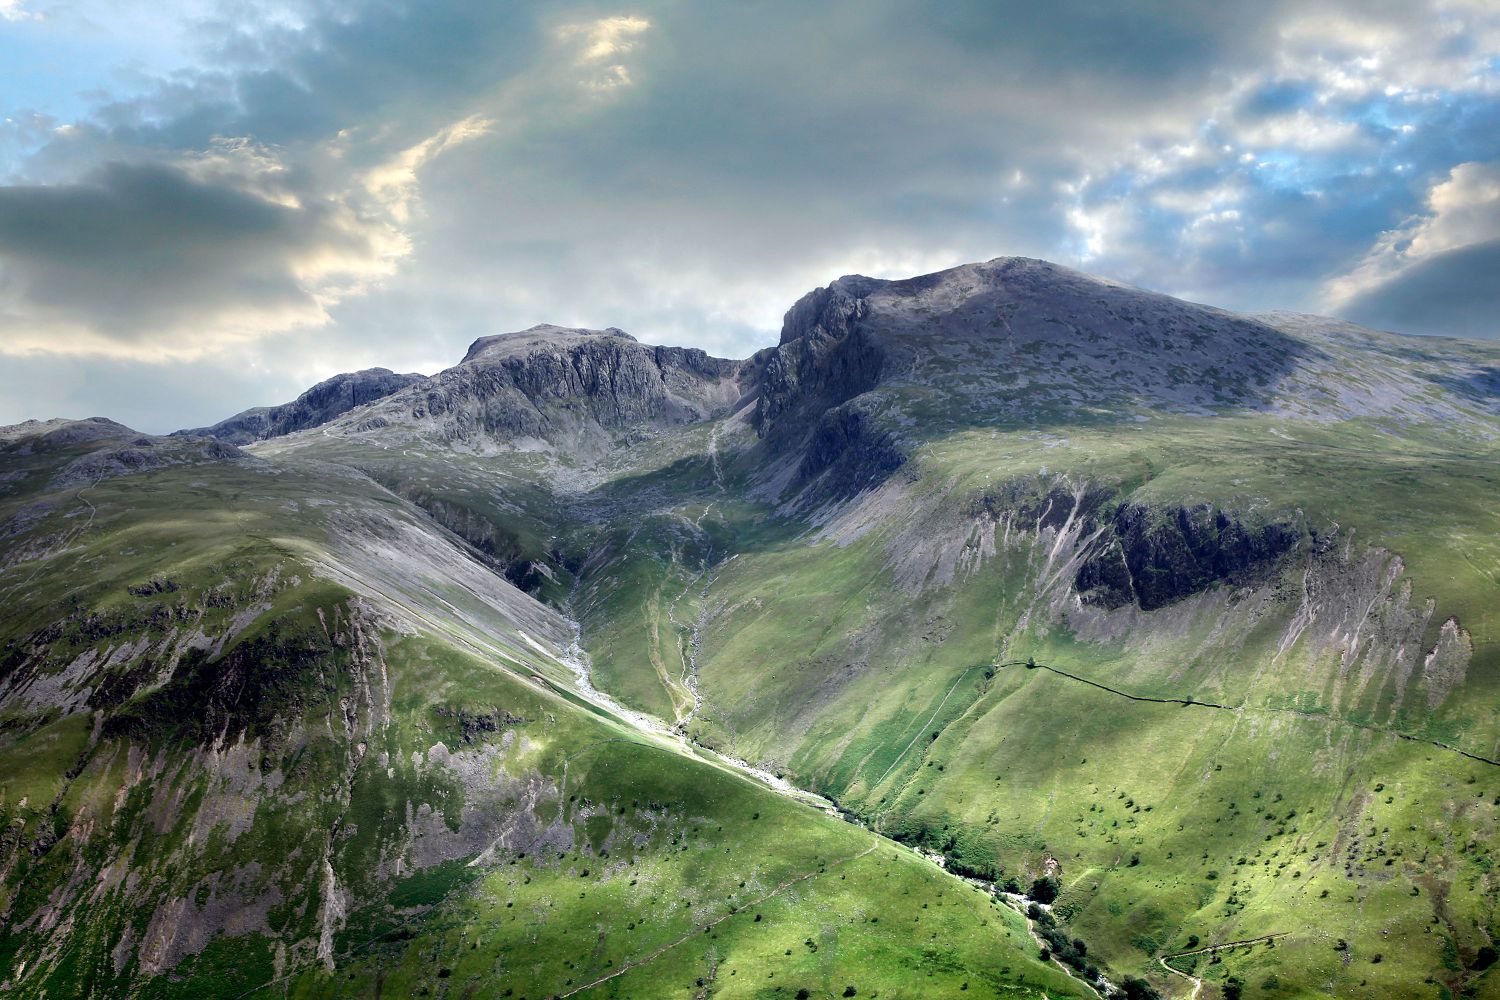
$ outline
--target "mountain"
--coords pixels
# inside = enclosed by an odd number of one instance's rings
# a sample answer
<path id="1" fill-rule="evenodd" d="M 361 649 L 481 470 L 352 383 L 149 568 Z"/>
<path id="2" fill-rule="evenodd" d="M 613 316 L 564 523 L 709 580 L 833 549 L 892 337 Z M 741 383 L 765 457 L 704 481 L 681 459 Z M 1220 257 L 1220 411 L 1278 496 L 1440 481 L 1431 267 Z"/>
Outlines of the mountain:
<path id="1" fill-rule="evenodd" d="M 147 439 L 110 422 L 27 424 L 0 433 L 0 811 L 0 967 L 15 995 L 233 996 L 266 984 L 300 996 L 1091 996 L 1115 983 L 1135 996 L 1498 996 L 1495 845 L 1500 843 L 1500 346 L 1402 337 L 1291 313 L 1244 317 L 1023 259 L 1002 259 L 897 282 L 845 276 L 794 304 L 777 345 L 741 362 L 639 343 L 619 331 L 542 327 L 478 340 L 458 366 L 322 421 L 240 447 L 194 438 Z"/>
<path id="2" fill-rule="evenodd" d="M 296 400 L 279 406 L 250 408 L 211 426 L 174 432 L 174 436 L 205 436 L 238 445 L 317 427 L 350 410 L 388 395 L 425 378 L 417 374 L 397 374 L 383 368 L 373 368 L 356 372 L 337 375 L 320 383 L 298 396 Z"/>
<path id="3" fill-rule="evenodd" d="M 477 452 L 518 449 L 592 456 L 656 429 L 697 422 L 723 412 L 741 396 L 740 363 L 710 357 L 701 350 L 645 346 L 619 329 L 591 330 L 540 325 L 527 330 L 477 339 L 459 365 L 346 416 L 329 433 L 365 433 L 438 441 Z"/>

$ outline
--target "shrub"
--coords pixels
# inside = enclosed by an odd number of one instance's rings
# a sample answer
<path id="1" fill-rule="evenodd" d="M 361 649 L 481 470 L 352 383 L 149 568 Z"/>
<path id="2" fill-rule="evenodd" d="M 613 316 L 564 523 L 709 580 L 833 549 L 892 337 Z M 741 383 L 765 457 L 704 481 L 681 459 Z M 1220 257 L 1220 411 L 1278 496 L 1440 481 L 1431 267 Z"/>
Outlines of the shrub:
<path id="1" fill-rule="evenodd" d="M 1032 885 L 1028 894 L 1029 898 L 1041 904 L 1050 904 L 1056 900 L 1059 892 L 1059 886 L 1057 881 L 1050 877 L 1043 877 L 1035 880 Z"/>

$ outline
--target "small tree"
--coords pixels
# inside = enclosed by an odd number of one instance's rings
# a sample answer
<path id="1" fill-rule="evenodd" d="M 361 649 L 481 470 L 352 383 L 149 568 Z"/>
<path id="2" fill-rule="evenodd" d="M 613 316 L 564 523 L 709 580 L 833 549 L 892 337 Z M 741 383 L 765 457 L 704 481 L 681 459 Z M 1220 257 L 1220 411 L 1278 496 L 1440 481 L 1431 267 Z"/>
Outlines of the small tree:
<path id="1" fill-rule="evenodd" d="M 1035 880 L 1032 885 L 1028 894 L 1030 899 L 1042 904 L 1050 904 L 1056 900 L 1059 890 L 1059 885 L 1055 879 L 1045 876 Z"/>

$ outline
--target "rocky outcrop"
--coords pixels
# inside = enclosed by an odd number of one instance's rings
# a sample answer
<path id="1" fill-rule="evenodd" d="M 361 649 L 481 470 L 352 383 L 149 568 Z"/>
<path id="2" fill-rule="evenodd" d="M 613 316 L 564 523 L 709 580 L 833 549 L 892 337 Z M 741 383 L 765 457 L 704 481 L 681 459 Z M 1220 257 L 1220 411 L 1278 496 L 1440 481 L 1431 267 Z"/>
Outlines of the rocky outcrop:
<path id="1" fill-rule="evenodd" d="M 398 374 L 384 368 L 372 368 L 351 373 L 339 374 L 312 387 L 291 402 L 277 406 L 251 408 L 211 426 L 174 432 L 178 436 L 205 436 L 233 444 L 245 444 L 320 426 L 358 407 L 382 398 L 425 378 L 419 374 Z"/>
<path id="2" fill-rule="evenodd" d="M 999 545 L 993 531 L 975 540 L 972 525 L 993 526 L 1009 537 L 1038 538 L 1048 554 L 1042 575 L 1068 585 L 1070 594 L 1085 604 L 1111 610 L 1129 605 L 1151 612 L 1217 586 L 1259 583 L 1271 577 L 1293 553 L 1322 544 L 1317 532 L 1303 524 L 1300 515 L 1258 516 L 1230 507 L 1204 503 L 1165 505 L 1144 501 L 1097 483 L 1044 482 L 1021 478 L 993 484 L 966 499 L 959 510 L 969 529 L 957 524 L 945 530 L 957 540 L 987 554 Z M 916 541 L 903 537 L 901 545 L 917 550 Z"/>
<path id="3" fill-rule="evenodd" d="M 463 504 L 442 500 L 412 483 L 393 483 L 393 490 L 431 515 L 436 522 L 471 545 L 489 565 L 516 587 L 534 596 L 548 583 L 557 580 L 560 570 L 566 572 L 566 559 L 556 548 L 539 551 L 523 537 L 513 522 L 485 514 Z"/>
<path id="4" fill-rule="evenodd" d="M 473 447 L 565 448 L 571 452 L 595 452 L 661 428 L 699 421 L 726 411 L 741 395 L 739 362 L 715 358 L 698 349 L 646 346 L 618 329 L 588 330 L 544 326 L 475 341 L 462 363 L 383 401 L 340 430 L 356 433 L 396 426 Z"/>
<path id="5" fill-rule="evenodd" d="M 879 385 L 884 359 L 881 350 L 865 334 L 860 322 L 869 310 L 864 296 L 881 282 L 859 276 L 847 276 L 802 298 L 786 313 L 779 345 L 752 360 L 759 366 L 757 403 L 752 423 L 763 436 L 785 441 L 806 432 L 809 420 Z"/>
<path id="6" fill-rule="evenodd" d="M 34 419 L 0 428 L 0 448 L 16 448 L 10 453 L 18 458 L 55 451 L 82 443 L 139 436 L 136 432 L 124 425 L 105 417 L 93 417 L 79 420 L 59 418 L 43 421 Z"/>
<path id="7" fill-rule="evenodd" d="M 787 312 L 778 346 L 751 359 L 758 398 L 751 422 L 774 454 L 800 450 L 797 487 L 833 468 L 828 444 L 847 437 L 855 425 L 883 454 L 850 477 L 825 475 L 819 492 L 847 496 L 879 480 L 866 474 L 872 467 L 897 468 L 918 441 L 976 425 L 1065 423 L 1078 419 L 1132 419 L 1144 412 L 1198 413 L 1269 406 L 1287 372 L 1312 353 L 1305 344 L 1268 325 L 1199 305 L 1093 278 L 1040 260 L 1001 258 L 898 281 L 848 275 L 803 297 Z M 858 397 L 857 411 L 840 410 Z"/>
<path id="8" fill-rule="evenodd" d="M 806 482 L 826 473 L 826 494 L 835 498 L 849 497 L 878 484 L 907 461 L 907 456 L 895 434 L 880 425 L 874 414 L 874 407 L 863 400 L 856 399 L 824 412 L 808 435 L 797 474 L 798 482 Z"/>
<path id="9" fill-rule="evenodd" d="M 226 461 L 252 462 L 257 461 L 233 445 L 217 440 L 197 440 L 177 441 L 167 438 L 143 436 L 112 447 L 108 444 L 73 461 L 52 481 L 55 487 L 73 486 L 98 482 L 102 480 L 179 465 Z"/>
<path id="10" fill-rule="evenodd" d="M 1218 584 L 1239 582 L 1275 564 L 1302 541 L 1305 533 L 1296 525 L 1278 522 L 1250 524 L 1230 512 L 1207 505 L 1161 509 L 1127 503 L 1118 507 L 1103 533 L 1076 574 L 1075 586 L 1086 602 L 1113 608 L 1134 602 L 1144 610 L 1153 610 Z"/>
<path id="11" fill-rule="evenodd" d="M 28 421 L 0 429 L 0 458 L 26 463 L 28 459 L 50 457 L 64 459 L 50 478 L 51 488 L 77 488 L 117 477 L 176 466 L 226 461 L 249 463 L 257 461 L 235 446 L 216 440 L 195 440 L 145 435 L 107 418 L 97 417 L 81 420 Z M 23 511 L 16 515 L 23 523 L 32 516 Z"/>
<path id="12" fill-rule="evenodd" d="M 800 487 L 822 477 L 820 493 L 834 499 L 849 497 L 875 485 L 904 464 L 907 456 L 897 435 L 881 422 L 879 401 L 864 395 L 879 386 L 886 362 L 884 352 L 866 334 L 861 324 L 868 308 L 863 295 L 880 283 L 860 276 L 848 276 L 801 298 L 786 314 L 778 347 L 757 354 L 749 363 L 755 378 L 756 405 L 750 420 L 772 453 L 800 453 L 793 483 Z"/>

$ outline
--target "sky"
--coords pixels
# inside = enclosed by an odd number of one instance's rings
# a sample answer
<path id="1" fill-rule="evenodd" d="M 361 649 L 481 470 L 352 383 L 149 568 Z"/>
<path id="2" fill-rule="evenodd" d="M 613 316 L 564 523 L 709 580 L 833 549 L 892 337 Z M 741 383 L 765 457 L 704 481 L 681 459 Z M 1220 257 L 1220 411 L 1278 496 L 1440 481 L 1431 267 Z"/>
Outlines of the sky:
<path id="1" fill-rule="evenodd" d="M 803 293 L 847 273 L 896 278 L 1004 255 L 1027 255 L 1230 309 L 1312 311 L 1411 334 L 1500 337 L 1500 0 L 1136 0 L 975 0 L 644 0 L 638 3 L 505 0 L 0 0 L 0 421 L 104 414 L 151 433 L 210 423 L 248 406 L 283 402 L 329 374 L 373 366 L 430 373 L 456 363 L 473 338 L 541 324 L 623 328 L 645 342 L 690 345 L 735 358 L 776 342 L 783 312 Z"/>

